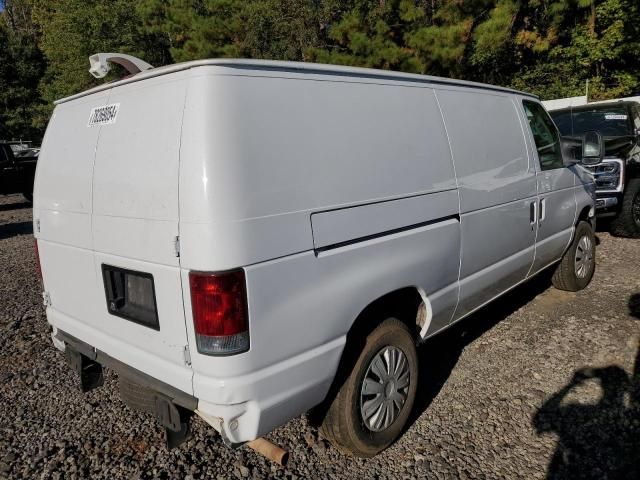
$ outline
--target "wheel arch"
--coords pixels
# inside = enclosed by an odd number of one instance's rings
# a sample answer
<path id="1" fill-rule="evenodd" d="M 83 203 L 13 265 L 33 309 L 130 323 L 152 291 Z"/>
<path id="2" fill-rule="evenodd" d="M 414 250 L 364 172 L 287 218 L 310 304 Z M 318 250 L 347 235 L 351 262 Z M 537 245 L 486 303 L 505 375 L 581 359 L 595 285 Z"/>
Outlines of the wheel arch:
<path id="1" fill-rule="evenodd" d="M 382 321 L 389 317 L 396 318 L 406 325 L 416 340 L 423 337 L 429 326 L 433 314 L 431 304 L 426 294 L 422 288 L 415 286 L 407 286 L 386 293 L 373 300 L 360 311 L 350 326 L 347 335 L 347 342 L 355 336 L 365 336 Z"/>
<path id="2" fill-rule="evenodd" d="M 354 319 L 347 332 L 345 345 L 333 381 L 323 402 L 309 411 L 309 419 L 311 423 L 317 426 L 321 425 L 327 413 L 330 403 L 342 386 L 355 364 L 360 353 L 364 347 L 368 335 L 381 323 L 389 317 L 393 317 L 405 324 L 417 344 L 421 341 L 428 329 L 432 316 L 432 309 L 430 301 L 422 288 L 415 286 L 406 286 L 388 292 L 379 296 L 367 304 Z"/>
<path id="3" fill-rule="evenodd" d="M 595 207 L 588 205 L 584 205 L 576 217 L 575 225 L 577 226 L 581 221 L 589 222 L 595 230 Z"/>

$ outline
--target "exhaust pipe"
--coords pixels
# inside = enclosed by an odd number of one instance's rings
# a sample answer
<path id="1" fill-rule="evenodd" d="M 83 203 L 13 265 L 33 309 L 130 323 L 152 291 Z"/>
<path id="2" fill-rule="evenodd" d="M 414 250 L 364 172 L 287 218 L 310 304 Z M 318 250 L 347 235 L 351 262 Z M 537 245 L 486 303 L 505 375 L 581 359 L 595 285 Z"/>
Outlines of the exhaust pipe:
<path id="1" fill-rule="evenodd" d="M 247 443 L 246 445 L 261 455 L 282 466 L 286 466 L 289 458 L 289 452 L 276 445 L 262 437 Z"/>
<path id="2" fill-rule="evenodd" d="M 282 466 L 286 466 L 289 458 L 289 452 L 276 445 L 262 437 L 249 442 L 245 443 L 250 448 L 272 461 Z M 239 443 L 234 444 L 226 435 L 222 418 L 210 416 L 196 409 L 195 412 L 206 422 L 219 432 L 225 444 L 231 448 L 236 448 L 242 445 Z"/>

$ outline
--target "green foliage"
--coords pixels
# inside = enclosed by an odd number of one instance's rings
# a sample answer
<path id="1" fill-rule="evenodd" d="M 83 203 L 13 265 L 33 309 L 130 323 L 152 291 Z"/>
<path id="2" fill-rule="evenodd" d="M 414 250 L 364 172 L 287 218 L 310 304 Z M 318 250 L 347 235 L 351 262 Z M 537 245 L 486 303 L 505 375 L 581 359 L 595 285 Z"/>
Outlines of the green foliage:
<path id="1" fill-rule="evenodd" d="M 544 99 L 583 94 L 588 80 L 591 99 L 610 98 L 640 92 L 640 5 L 635 0 L 59 0 L 5 0 L 5 10 L 0 13 L 0 94 L 1 136 L 38 136 L 44 127 L 55 99 L 98 84 L 88 73 L 87 56 L 97 52 L 117 51 L 139 56 L 156 65 L 213 57 L 239 57 L 305 61 L 369 67 L 469 79 L 509 86 L 536 93 Z"/>
<path id="2" fill-rule="evenodd" d="M 169 56 L 162 38 L 154 32 L 145 30 L 136 9 L 137 0 L 111 0 L 107 2 L 99 0 L 58 0 L 54 3 L 47 0 L 31 0 L 33 4 L 33 19 L 40 32 L 39 45 L 48 62 L 46 72 L 41 81 L 41 94 L 47 105 L 40 111 L 36 121 L 41 127 L 45 126 L 54 100 L 94 86 L 101 82 L 88 75 L 88 57 L 95 52 L 120 52 L 143 57 L 151 63 L 169 61 Z"/>
<path id="3" fill-rule="evenodd" d="M 25 139 L 38 138 L 40 131 L 39 126 L 33 123 L 33 113 L 41 104 L 38 92 L 39 81 L 44 72 L 45 66 L 43 55 L 36 45 L 35 29 L 30 20 L 30 10 L 28 5 L 16 1 L 5 3 L 5 14 L 0 16 L 0 139 Z"/>
<path id="4" fill-rule="evenodd" d="M 138 12 L 144 20 L 145 29 L 164 37 L 170 46 L 171 60 L 176 62 L 207 58 L 226 57 L 241 57 L 262 58 L 305 61 L 303 52 L 306 47 L 315 43 L 317 26 L 313 22 L 318 12 L 313 3 L 306 0 L 190 0 L 145 0 L 138 5 Z"/>

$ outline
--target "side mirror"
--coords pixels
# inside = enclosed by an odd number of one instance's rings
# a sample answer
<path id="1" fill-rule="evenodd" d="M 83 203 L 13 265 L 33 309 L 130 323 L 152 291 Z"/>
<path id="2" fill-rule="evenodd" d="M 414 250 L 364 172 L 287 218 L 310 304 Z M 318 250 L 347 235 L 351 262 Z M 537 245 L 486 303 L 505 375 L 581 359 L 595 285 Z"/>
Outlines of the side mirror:
<path id="1" fill-rule="evenodd" d="M 580 150 L 582 146 L 582 141 L 575 138 L 569 137 L 561 137 L 560 141 L 564 165 L 568 167 L 580 162 L 579 158 L 580 154 Z"/>
<path id="2" fill-rule="evenodd" d="M 601 134 L 596 131 L 589 131 L 584 133 L 582 140 L 582 163 L 585 165 L 594 165 L 601 162 L 604 156 L 604 145 Z"/>

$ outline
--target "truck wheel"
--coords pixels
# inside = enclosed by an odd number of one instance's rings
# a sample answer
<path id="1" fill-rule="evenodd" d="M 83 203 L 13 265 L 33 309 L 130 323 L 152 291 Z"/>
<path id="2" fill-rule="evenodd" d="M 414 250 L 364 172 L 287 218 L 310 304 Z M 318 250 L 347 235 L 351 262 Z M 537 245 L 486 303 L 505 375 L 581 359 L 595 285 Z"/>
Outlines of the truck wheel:
<path id="1" fill-rule="evenodd" d="M 628 181 L 622 201 L 622 206 L 618 216 L 611 222 L 611 232 L 617 236 L 633 238 L 640 238 L 640 178 L 633 178 Z"/>
<path id="2" fill-rule="evenodd" d="M 577 291 L 585 288 L 590 282 L 595 271 L 595 238 L 592 227 L 588 222 L 581 221 L 576 228 L 574 238 L 569 248 L 565 253 L 561 261 L 557 266 L 552 278 L 552 282 L 555 288 L 568 291 Z"/>
<path id="3" fill-rule="evenodd" d="M 414 340 L 407 326 L 396 318 L 387 318 L 369 334 L 353 368 L 330 405 L 319 432 L 342 452 L 362 457 L 371 457 L 389 446 L 400 434 L 412 409 L 415 398 L 418 378 L 418 361 Z"/>

